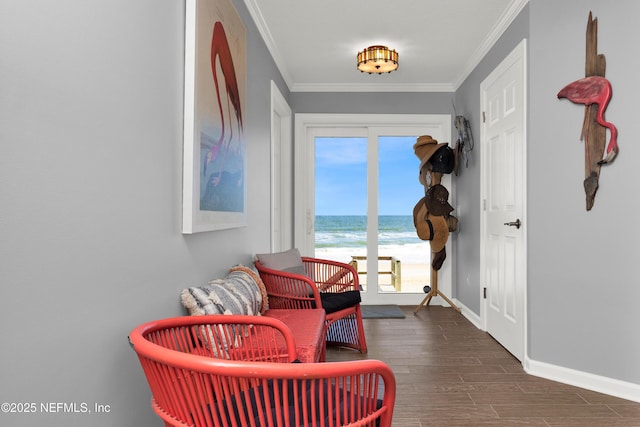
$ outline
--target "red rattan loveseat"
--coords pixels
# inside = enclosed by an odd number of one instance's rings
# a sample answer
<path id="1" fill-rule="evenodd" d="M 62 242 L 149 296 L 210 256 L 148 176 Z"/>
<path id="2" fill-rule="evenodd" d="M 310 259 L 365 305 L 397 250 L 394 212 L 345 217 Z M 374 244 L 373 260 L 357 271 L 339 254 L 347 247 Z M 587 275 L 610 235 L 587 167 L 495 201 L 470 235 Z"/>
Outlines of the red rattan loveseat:
<path id="1" fill-rule="evenodd" d="M 355 349 L 363 353 L 367 353 L 367 347 L 360 302 L 360 288 L 358 274 L 351 265 L 331 260 L 308 257 L 301 257 L 297 248 L 285 252 L 274 254 L 258 254 L 254 260 L 254 264 L 265 286 L 270 308 L 289 309 L 311 309 L 321 307 L 326 311 L 326 340 L 328 345 L 336 345 Z"/>
<path id="2" fill-rule="evenodd" d="M 391 426 L 396 389 L 394 375 L 387 365 L 377 360 L 361 360 L 344 362 L 296 363 L 296 346 L 293 334 L 280 320 L 262 316 L 208 315 L 204 316 L 184 316 L 149 322 L 135 328 L 129 336 L 130 343 L 138 356 L 152 393 L 152 408 L 168 426 L 309 426 L 320 427 L 355 426 Z"/>

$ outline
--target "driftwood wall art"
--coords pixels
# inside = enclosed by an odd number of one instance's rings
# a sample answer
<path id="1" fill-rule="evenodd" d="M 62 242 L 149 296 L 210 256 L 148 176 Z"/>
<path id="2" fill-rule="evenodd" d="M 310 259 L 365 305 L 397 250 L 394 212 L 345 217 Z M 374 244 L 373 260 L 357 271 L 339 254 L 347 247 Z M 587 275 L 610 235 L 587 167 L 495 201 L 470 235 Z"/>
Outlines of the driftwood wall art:
<path id="1" fill-rule="evenodd" d="M 575 103 L 585 105 L 585 112 L 581 136 L 585 144 L 585 175 L 584 186 L 586 197 L 586 207 L 587 211 L 592 209 L 597 190 L 601 166 L 612 162 L 618 152 L 617 137 L 617 129 L 613 124 L 605 121 L 604 114 L 612 94 L 610 82 L 605 78 L 606 64 L 605 55 L 597 53 L 597 18 L 593 19 L 591 11 L 589 14 L 586 32 L 586 51 L 585 78 L 573 82 L 563 88 L 558 94 L 558 98 L 565 98 Z M 606 132 L 609 128 L 610 136 L 609 143 L 606 145 Z"/>

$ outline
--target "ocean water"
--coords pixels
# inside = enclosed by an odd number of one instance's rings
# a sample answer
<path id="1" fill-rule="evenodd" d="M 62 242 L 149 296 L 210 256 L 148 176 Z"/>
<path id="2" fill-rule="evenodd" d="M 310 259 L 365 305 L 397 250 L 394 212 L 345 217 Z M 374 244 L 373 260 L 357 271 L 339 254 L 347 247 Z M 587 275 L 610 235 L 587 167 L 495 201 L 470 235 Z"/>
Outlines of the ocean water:
<path id="1" fill-rule="evenodd" d="M 315 244 L 316 248 L 331 247 L 366 247 L 366 216 L 315 216 Z M 416 234 L 412 216 L 378 216 L 378 242 L 380 246 L 391 245 L 413 244 L 419 241 Z"/>
<path id="2" fill-rule="evenodd" d="M 342 260 L 349 255 L 366 255 L 366 216 L 330 216 L 320 215 L 315 217 L 315 247 L 317 255 L 330 255 L 330 258 Z M 394 256 L 404 262 L 419 263 L 428 262 L 430 251 L 429 242 L 422 241 L 417 236 L 412 216 L 383 215 L 378 217 L 378 255 L 383 256 Z"/>

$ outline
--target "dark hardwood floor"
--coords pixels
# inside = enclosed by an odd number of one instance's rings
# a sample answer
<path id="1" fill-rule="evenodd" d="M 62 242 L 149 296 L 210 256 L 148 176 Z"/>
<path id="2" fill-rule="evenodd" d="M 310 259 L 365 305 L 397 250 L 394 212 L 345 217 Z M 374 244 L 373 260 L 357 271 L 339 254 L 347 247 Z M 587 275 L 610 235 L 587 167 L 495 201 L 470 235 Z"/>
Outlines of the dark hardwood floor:
<path id="1" fill-rule="evenodd" d="M 633 402 L 547 380 L 526 374 L 518 361 L 486 333 L 478 329 L 460 314 L 449 308 L 432 306 L 423 308 L 414 316 L 414 307 L 401 307 L 406 315 L 406 319 L 364 319 L 369 352 L 365 356 L 349 349 L 327 348 L 327 361 L 349 360 L 365 358 L 384 360 L 394 370 L 397 383 L 397 396 L 394 414 L 394 427 L 460 426 L 498 427 L 511 426 L 537 426 L 596 427 L 640 426 L 640 403 Z"/>

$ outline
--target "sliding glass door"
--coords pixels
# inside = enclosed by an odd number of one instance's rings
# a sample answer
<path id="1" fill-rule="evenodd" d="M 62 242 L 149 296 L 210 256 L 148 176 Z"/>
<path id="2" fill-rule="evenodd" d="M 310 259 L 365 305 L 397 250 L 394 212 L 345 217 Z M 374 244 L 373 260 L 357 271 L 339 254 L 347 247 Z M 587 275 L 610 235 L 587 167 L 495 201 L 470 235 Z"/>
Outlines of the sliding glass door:
<path id="1" fill-rule="evenodd" d="M 450 116 L 430 116 L 432 124 L 420 125 L 409 122 L 397 123 L 381 126 L 389 116 L 367 116 L 372 123 L 366 120 L 346 126 L 342 123 L 307 126 L 302 133 L 305 143 L 297 143 L 295 183 L 296 203 L 295 242 L 305 255 L 351 263 L 358 270 L 364 303 L 417 305 L 422 298 L 424 286 L 429 284 L 430 272 L 430 244 L 417 238 L 413 221 L 413 207 L 424 194 L 424 190 L 418 179 L 419 160 L 413 152 L 413 145 L 419 135 L 429 134 L 444 142 L 450 132 Z M 441 271 L 440 288 L 450 286 L 450 270 Z M 297 116 L 296 141 L 301 130 Z"/>

